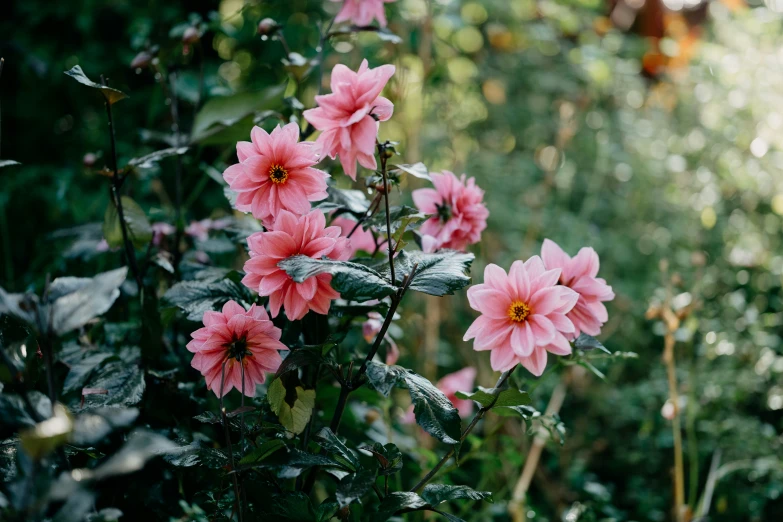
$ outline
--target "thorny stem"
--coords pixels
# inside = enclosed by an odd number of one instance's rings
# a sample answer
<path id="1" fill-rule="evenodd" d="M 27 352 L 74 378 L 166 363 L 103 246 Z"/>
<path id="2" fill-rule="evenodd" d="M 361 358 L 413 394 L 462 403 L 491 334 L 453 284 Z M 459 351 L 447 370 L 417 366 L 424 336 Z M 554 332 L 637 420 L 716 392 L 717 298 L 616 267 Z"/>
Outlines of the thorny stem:
<path id="1" fill-rule="evenodd" d="M 120 178 L 117 165 L 116 140 L 111 105 L 108 99 L 105 99 L 105 103 L 107 114 L 111 147 L 111 164 L 113 175 L 111 189 L 111 194 L 117 210 L 125 251 L 129 266 L 138 286 L 140 292 L 142 292 L 143 284 L 137 263 L 133 246 L 129 238 L 123 208 L 120 191 L 124 178 Z M 102 75 L 101 80 L 104 86 L 109 85 Z"/>
<path id="2" fill-rule="evenodd" d="M 396 284 L 394 261 L 394 253 L 395 249 L 392 244 L 391 224 L 390 220 L 389 205 L 388 196 L 389 198 L 389 187 L 387 173 L 387 167 L 386 144 L 382 144 L 378 143 L 378 151 L 381 163 L 381 170 L 384 186 L 384 197 L 386 217 L 386 224 L 388 247 L 389 255 L 388 253 L 389 260 L 391 281 L 392 285 Z"/>
<path id="3" fill-rule="evenodd" d="M 481 408 L 475 415 L 470 423 L 462 433 L 460 437 L 460 442 L 464 441 L 477 424 L 494 405 L 501 391 L 501 388 L 516 368 L 515 367 L 502 373 L 495 386 L 492 393 L 493 399 L 491 403 Z M 455 453 L 456 445 L 451 448 L 431 471 L 426 474 L 414 487 L 409 490 L 411 492 L 417 492 L 427 484 Z"/>
<path id="4" fill-rule="evenodd" d="M 224 394 L 225 370 L 228 359 L 222 364 L 220 391 L 220 406 L 222 421 L 224 429 L 231 468 L 233 484 L 235 493 L 235 504 L 238 514 L 240 522 L 243 522 L 243 515 L 242 508 L 240 504 L 240 492 L 238 478 L 235 472 L 235 465 L 229 427 L 228 425 L 226 411 L 224 405 Z"/>

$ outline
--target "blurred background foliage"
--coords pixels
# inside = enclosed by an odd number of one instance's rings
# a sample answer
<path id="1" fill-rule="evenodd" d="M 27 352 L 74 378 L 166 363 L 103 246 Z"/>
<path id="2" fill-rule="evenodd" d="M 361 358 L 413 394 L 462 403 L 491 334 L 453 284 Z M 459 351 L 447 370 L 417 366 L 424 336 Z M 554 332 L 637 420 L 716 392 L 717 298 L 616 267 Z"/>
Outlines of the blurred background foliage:
<path id="1" fill-rule="evenodd" d="M 636 352 L 638 357 L 594 362 L 604 379 L 579 366 L 561 367 L 521 386 L 534 389 L 534 405 L 544 411 L 554 391 L 566 395 L 559 413 L 566 427 L 565 443 L 547 442 L 523 512 L 532 521 L 670 521 L 673 431 L 661 412 L 668 396 L 665 366 L 661 363 L 665 325 L 652 317 L 665 305 L 683 312 L 675 336 L 686 451 L 686 491 L 693 507 L 710 487 L 710 521 L 783 521 L 783 304 L 780 297 L 783 278 L 783 43 L 780 4 L 687 0 L 400 0 L 387 6 L 391 30 L 401 42 L 371 32 L 335 38 L 326 52 L 324 86 L 333 64 L 394 63 L 398 69 L 387 93 L 395 104 L 395 116 L 381 127 L 381 138 L 397 141 L 404 161 L 476 176 L 492 213 L 472 271 L 478 281 L 487 262 L 503 265 L 538 253 L 543 238 L 554 239 L 571 254 L 588 244 L 601 255 L 601 274 L 617 292 L 602 338 L 611 351 Z M 134 56 L 154 46 L 179 101 L 181 130 L 192 129 L 199 108 L 231 93 L 265 93 L 270 103 L 251 102 L 255 116 L 232 127 L 243 108 L 214 105 L 200 117 L 228 128 L 222 133 L 196 139 L 182 160 L 185 222 L 232 215 L 218 176 L 236 158 L 231 144 L 246 133 L 254 118 L 266 128 L 299 115 L 317 92 L 319 27 L 333 16 L 338 5 L 319 0 L 144 2 L 121 0 L 68 3 L 21 0 L 5 6 L 0 23 L 2 134 L 0 157 L 23 163 L 0 171 L 0 286 L 9 291 L 40 290 L 47 275 L 90 275 L 122 264 L 119 252 L 102 252 L 100 224 L 109 201 L 107 178 L 99 173 L 110 153 L 101 98 L 61 74 L 78 63 L 93 80 L 103 75 L 131 97 L 114 106 L 120 163 L 172 144 L 170 108 L 151 68 L 130 68 Z M 405 364 L 434 379 L 469 364 L 479 368 L 478 385 L 494 382 L 487 360 L 460 339 L 474 315 L 463 296 L 405 302 L 398 339 Z M 496 503 L 467 506 L 459 515 L 470 520 L 503 520 L 532 440 L 518 423 L 494 417 L 483 429 L 498 436 L 477 438 L 450 480 L 495 492 Z M 136 171 L 127 188 L 152 221 L 175 222 L 173 161 Z M 157 486 L 147 496 L 156 520 L 189 515 Z M 400 428 L 423 440 L 407 446 L 424 470 L 437 461 L 438 449 L 411 428 Z M 259 37 L 256 27 L 265 16 L 281 23 L 290 57 L 279 40 Z M 208 250 L 215 265 L 241 267 L 241 257 Z M 182 44 L 182 31 L 193 24 L 204 34 L 196 45 Z M 149 409 L 147 422 L 163 424 L 166 412 Z M 362 410 L 354 410 L 353 431 L 362 432 Z M 410 178 L 403 181 L 403 194 L 424 183 Z M 399 416 L 406 406 L 398 403 L 390 413 Z"/>

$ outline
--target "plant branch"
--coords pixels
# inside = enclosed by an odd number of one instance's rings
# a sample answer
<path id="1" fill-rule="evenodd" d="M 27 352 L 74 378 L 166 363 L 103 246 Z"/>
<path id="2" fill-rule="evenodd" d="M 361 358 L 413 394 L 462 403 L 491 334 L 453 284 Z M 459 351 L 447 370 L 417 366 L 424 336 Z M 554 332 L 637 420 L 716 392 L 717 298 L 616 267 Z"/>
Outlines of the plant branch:
<path id="1" fill-rule="evenodd" d="M 235 504 L 238 514 L 240 522 L 243 522 L 243 516 L 242 507 L 240 503 L 241 498 L 240 496 L 239 483 L 236 471 L 230 434 L 224 402 L 225 369 L 228 359 L 222 364 L 220 391 L 220 406 L 222 422 L 224 429 L 231 468 L 233 485 L 235 493 Z"/>
<path id="2" fill-rule="evenodd" d="M 392 238 L 388 196 L 389 198 L 389 188 L 387 172 L 387 162 L 388 160 L 386 144 L 381 144 L 379 143 L 377 147 L 381 163 L 381 173 L 383 178 L 384 188 L 384 198 L 386 217 L 386 226 L 388 246 L 388 254 L 389 260 L 391 281 L 392 285 L 396 285 L 395 269 L 394 264 L 394 252 L 395 250 L 392 245 Z"/>
<path id="3" fill-rule="evenodd" d="M 510 376 L 515 370 L 517 366 L 502 373 L 495 386 L 492 393 L 493 399 L 491 403 L 481 408 L 475 415 L 470 423 L 460 436 L 460 443 L 464 441 L 478 423 L 494 405 L 498 398 L 502 387 Z M 448 461 L 454 455 L 457 445 L 453 445 L 433 469 L 424 476 L 414 487 L 409 490 L 411 492 L 416 492 L 423 488 L 438 472 Z"/>
<path id="4" fill-rule="evenodd" d="M 111 193 L 115 205 L 117 210 L 127 261 L 141 294 L 143 286 L 142 278 L 137 263 L 133 246 L 129 238 L 120 192 L 124 178 L 120 178 L 117 165 L 116 139 L 115 134 L 111 104 L 108 99 L 105 99 L 105 103 L 108 121 L 111 149 L 111 166 L 113 174 L 112 178 Z M 101 79 L 103 86 L 108 86 L 107 82 L 102 75 Z"/>

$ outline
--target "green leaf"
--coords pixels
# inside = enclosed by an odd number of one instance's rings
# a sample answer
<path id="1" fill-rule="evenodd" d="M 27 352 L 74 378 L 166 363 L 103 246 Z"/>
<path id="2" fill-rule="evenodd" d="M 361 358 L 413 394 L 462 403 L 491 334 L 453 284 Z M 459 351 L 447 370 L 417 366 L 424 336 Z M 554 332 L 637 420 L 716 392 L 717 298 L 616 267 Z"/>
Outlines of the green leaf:
<path id="1" fill-rule="evenodd" d="M 85 395 L 83 399 L 83 410 L 91 410 L 95 408 L 109 406 L 134 406 L 141 402 L 146 385 L 143 371 L 136 364 L 121 360 L 116 360 L 103 366 L 90 380 L 87 387 L 98 390 L 106 390 L 106 393 Z"/>
<path id="2" fill-rule="evenodd" d="M 396 234 L 398 230 L 406 228 L 412 223 L 426 219 L 429 216 L 415 208 L 407 206 L 394 206 L 389 209 L 391 230 L 392 236 Z M 386 216 L 385 209 L 381 208 L 373 217 L 366 221 L 368 225 L 373 226 L 381 233 L 386 234 Z"/>
<path id="3" fill-rule="evenodd" d="M 493 403 L 493 407 L 515 406 L 531 404 L 531 399 L 527 393 L 516 389 L 507 389 L 500 392 L 497 396 L 497 401 L 495 397 L 496 388 L 484 389 L 480 388 L 478 391 L 471 393 L 462 392 L 460 391 L 456 392 L 456 396 L 461 399 L 472 400 L 478 402 L 482 407 L 486 407 Z"/>
<path id="4" fill-rule="evenodd" d="M 50 293 L 48 297 L 51 307 L 50 325 L 55 334 L 60 335 L 81 327 L 94 318 L 108 311 L 120 294 L 119 288 L 125 280 L 127 275 L 127 266 L 114 270 L 101 273 L 91 278 L 82 278 L 66 277 L 55 279 L 52 283 Z"/>
<path id="5" fill-rule="evenodd" d="M 376 271 L 363 265 L 346 261 L 338 261 L 330 259 L 315 259 L 300 254 L 286 259 L 278 263 L 279 267 L 288 273 L 296 282 L 300 283 L 313 276 L 325 273 L 332 275 L 331 286 L 340 293 L 342 298 L 347 300 L 364 301 L 375 299 L 381 299 L 394 293 L 398 290 L 393 286 Z"/>
<path id="6" fill-rule="evenodd" d="M 230 137 L 236 142 L 235 135 L 241 132 L 245 140 L 249 140 L 250 131 L 254 123 L 254 113 L 261 111 L 275 109 L 281 105 L 286 85 L 272 87 L 260 92 L 248 92 L 221 97 L 214 97 L 207 101 L 195 117 L 192 128 L 190 141 L 193 143 L 200 142 L 204 144 L 219 144 Z M 225 131 L 234 126 L 238 128 L 233 130 L 235 136 L 228 136 Z"/>
<path id="7" fill-rule="evenodd" d="M 0 418 L 2 420 L 4 428 L 15 429 L 26 426 L 33 426 L 37 423 L 28 410 L 22 397 L 18 395 L 6 393 L 0 394 Z M 32 408 L 37 414 L 39 418 L 48 418 L 51 414 L 52 410 L 52 406 L 48 397 L 42 393 L 34 390 L 27 393 Z"/>
<path id="8" fill-rule="evenodd" d="M 205 279 L 190 281 L 181 281 L 170 288 L 163 296 L 163 307 L 176 307 L 182 310 L 189 321 L 201 322 L 205 311 L 214 310 L 230 300 L 234 300 L 247 307 L 254 302 L 254 298 L 247 288 L 239 282 L 241 278 L 237 272 L 233 272 L 224 277 L 213 277 Z"/>
<path id="9" fill-rule="evenodd" d="M 329 522 L 336 514 L 340 507 L 338 503 L 334 501 L 329 501 L 327 498 L 316 510 L 316 518 L 317 522 Z"/>
<path id="10" fill-rule="evenodd" d="M 96 513 L 88 514 L 85 522 L 119 522 L 119 519 L 123 516 L 123 512 L 116 508 L 105 508 Z"/>
<path id="11" fill-rule="evenodd" d="M 280 449 L 285 447 L 284 442 L 279 439 L 273 439 L 263 443 L 256 448 L 241 459 L 238 464 L 241 465 L 251 465 L 259 463 Z"/>
<path id="12" fill-rule="evenodd" d="M 133 200 L 129 197 L 123 195 L 121 199 L 128 238 L 137 249 L 143 249 L 152 239 L 152 229 L 148 219 L 142 208 Z M 111 201 L 104 215 L 103 233 L 108 245 L 112 248 L 117 248 L 123 246 L 124 241 L 120 224 L 119 215 L 117 208 Z"/>
<path id="13" fill-rule="evenodd" d="M 88 413 L 80 413 L 73 421 L 73 431 L 71 437 L 71 443 L 78 446 L 88 446 L 96 443 L 104 439 L 108 434 L 117 429 L 129 426 L 136 420 L 139 414 L 139 410 L 135 408 L 125 408 L 110 407 L 106 408 L 100 408 Z"/>
<path id="14" fill-rule="evenodd" d="M 263 520 L 273 520 L 283 522 L 316 522 L 318 518 L 310 500 L 309 496 L 302 492 L 288 491 L 274 494 L 269 502 L 260 506 Z"/>
<path id="15" fill-rule="evenodd" d="M 472 279 L 467 275 L 474 258 L 474 254 L 459 252 L 452 250 L 441 250 L 434 253 L 426 253 L 419 251 L 407 252 L 402 250 L 395 260 L 396 277 L 400 279 L 411 272 L 414 265 L 417 267 L 415 276 L 410 286 L 411 289 L 431 295 L 440 296 L 451 294 L 469 285 Z"/>
<path id="16" fill-rule="evenodd" d="M 611 353 L 602 343 L 595 338 L 586 334 L 582 333 L 578 337 L 574 342 L 575 347 L 580 350 L 587 351 L 597 349 L 611 355 Z"/>
<path id="17" fill-rule="evenodd" d="M 39 460 L 53 451 L 58 447 L 66 443 L 70 438 L 73 428 L 73 418 L 64 406 L 58 403 L 54 405 L 53 412 L 51 417 L 35 425 L 20 432 L 21 445 L 26 454 L 35 460 Z"/>
<path id="18" fill-rule="evenodd" d="M 323 356 L 319 353 L 313 350 L 304 347 L 290 350 L 283 360 L 275 374 L 276 377 L 281 376 L 291 371 L 297 370 L 297 369 L 318 364 L 323 361 Z"/>
<path id="19" fill-rule="evenodd" d="M 0 168 L 18 165 L 21 165 L 21 163 L 13 160 L 0 160 Z"/>
<path id="20" fill-rule="evenodd" d="M 398 382 L 400 372 L 405 370 L 398 366 L 389 366 L 385 364 L 369 360 L 366 373 L 369 383 L 376 391 L 380 392 L 383 396 L 388 397 L 392 389 Z"/>
<path id="21" fill-rule="evenodd" d="M 347 468 L 355 471 L 361 466 L 358 457 L 326 426 L 316 434 L 315 438 L 319 440 L 319 444 L 331 455 L 333 459 Z"/>
<path id="22" fill-rule="evenodd" d="M 357 473 L 352 474 L 342 479 L 337 487 L 335 496 L 340 507 L 345 507 L 356 501 L 359 501 L 372 487 L 375 483 L 375 471 L 363 470 Z"/>
<path id="23" fill-rule="evenodd" d="M 383 522 L 387 520 L 396 513 L 421 510 L 427 507 L 427 502 L 417 494 L 412 492 L 393 492 L 385 497 L 378 507 L 377 511 L 372 518 L 373 522 Z"/>
<path id="24" fill-rule="evenodd" d="M 70 365 L 69 373 L 67 374 L 63 388 L 63 393 L 68 393 L 79 390 L 83 388 L 91 374 L 97 368 L 106 360 L 114 356 L 112 353 L 103 352 L 99 352 L 88 355 L 76 363 Z"/>
<path id="25" fill-rule="evenodd" d="M 304 430 L 308 423 L 313 411 L 315 398 L 315 390 L 306 390 L 301 387 L 295 387 L 296 396 L 293 406 L 289 405 L 286 401 L 286 390 L 281 379 L 275 379 L 269 386 L 267 395 L 267 399 L 273 412 L 277 415 L 280 422 L 287 430 L 295 434 L 300 434 Z"/>
<path id="26" fill-rule="evenodd" d="M 128 98 L 128 95 L 123 92 L 113 88 L 96 83 L 89 79 L 78 64 L 72 68 L 64 73 L 83 85 L 100 90 L 106 101 L 111 105 L 123 99 Z"/>
<path id="27" fill-rule="evenodd" d="M 427 168 L 424 163 L 419 162 L 411 165 L 409 164 L 403 164 L 393 165 L 394 169 L 404 172 L 413 176 L 420 179 L 432 181 Z"/>
<path id="28" fill-rule="evenodd" d="M 375 457 L 379 464 L 381 469 L 381 475 L 391 475 L 399 471 L 403 468 L 403 457 L 398 447 L 392 443 L 382 444 L 375 442 L 372 447 L 365 446 L 358 449 L 369 452 Z"/>
<path id="29" fill-rule="evenodd" d="M 97 480 L 101 480 L 113 476 L 135 472 L 143 468 L 147 461 L 157 456 L 166 454 L 179 449 L 176 444 L 161 435 L 144 430 L 137 430 L 129 435 L 126 444 L 105 462 L 93 470 L 81 470 L 83 476 Z"/>
<path id="30" fill-rule="evenodd" d="M 179 155 L 184 155 L 190 149 L 187 147 L 174 147 L 156 151 L 138 158 L 131 159 L 128 163 L 128 167 L 140 168 L 144 169 L 151 168 L 160 161 L 166 158 Z"/>
<path id="31" fill-rule="evenodd" d="M 336 210 L 343 212 L 349 212 L 357 216 L 363 216 L 369 208 L 370 202 L 366 197 L 365 193 L 359 190 L 339 189 L 332 186 L 328 186 L 327 191 L 328 195 L 326 199 L 318 203 L 315 207 L 326 213 Z"/>
<path id="32" fill-rule="evenodd" d="M 421 492 L 421 497 L 430 505 L 435 506 L 447 501 L 462 499 L 479 500 L 486 500 L 493 503 L 491 492 L 476 491 L 466 486 L 460 485 L 427 484 Z"/>

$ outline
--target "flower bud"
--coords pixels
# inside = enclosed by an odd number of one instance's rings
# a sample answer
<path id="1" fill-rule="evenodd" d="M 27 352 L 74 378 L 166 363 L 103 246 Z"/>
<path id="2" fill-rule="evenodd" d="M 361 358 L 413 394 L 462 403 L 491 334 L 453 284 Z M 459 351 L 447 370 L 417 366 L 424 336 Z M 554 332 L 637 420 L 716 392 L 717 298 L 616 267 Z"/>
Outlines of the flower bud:
<path id="1" fill-rule="evenodd" d="M 186 29 L 183 34 L 182 39 L 183 44 L 193 44 L 197 43 L 200 39 L 200 35 L 199 30 L 195 27 L 191 26 Z"/>
<path id="2" fill-rule="evenodd" d="M 153 57 L 148 51 L 142 51 L 136 55 L 130 64 L 130 67 L 133 69 L 145 68 L 149 66 L 151 62 Z"/>
<path id="3" fill-rule="evenodd" d="M 276 31 L 279 27 L 276 21 L 270 18 L 264 18 L 259 22 L 257 31 L 259 35 L 263 36 L 267 36 L 271 34 Z"/>

